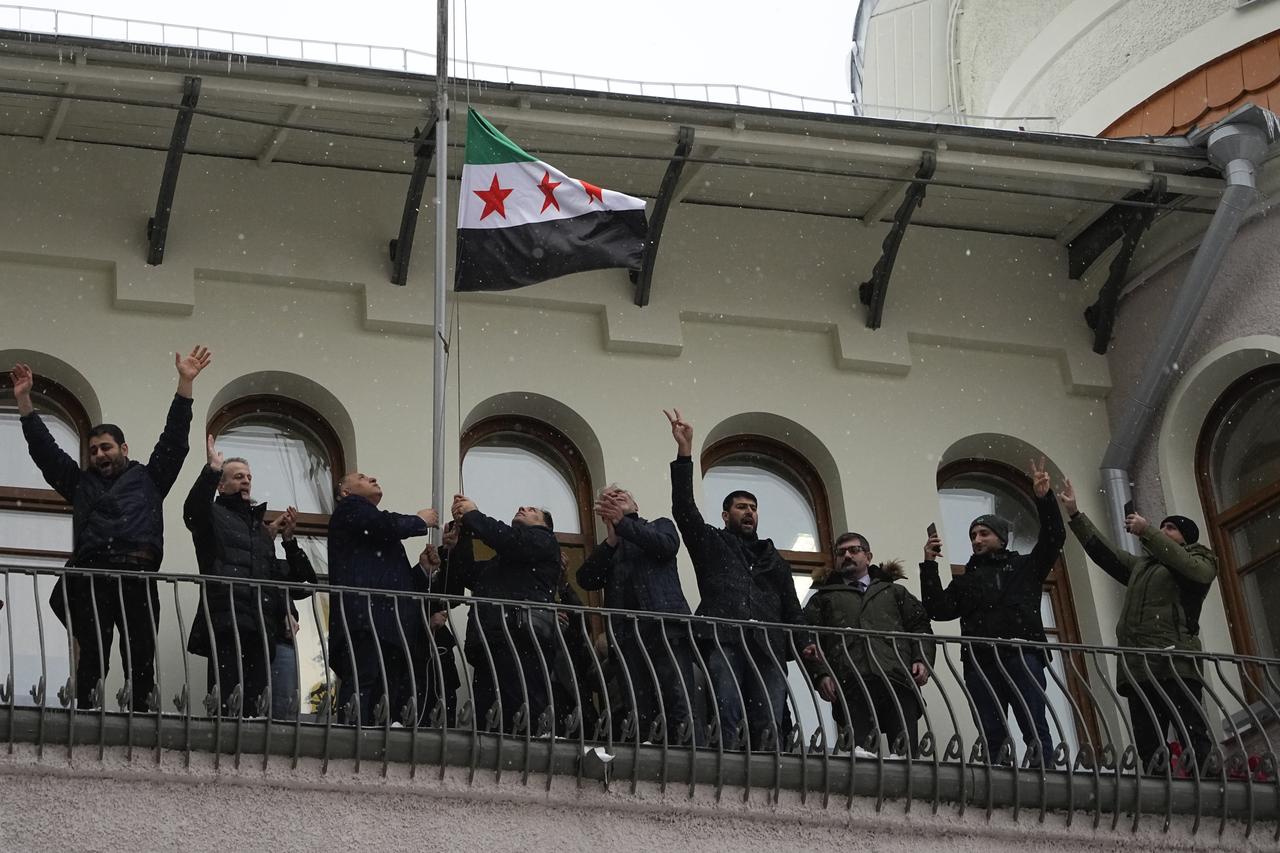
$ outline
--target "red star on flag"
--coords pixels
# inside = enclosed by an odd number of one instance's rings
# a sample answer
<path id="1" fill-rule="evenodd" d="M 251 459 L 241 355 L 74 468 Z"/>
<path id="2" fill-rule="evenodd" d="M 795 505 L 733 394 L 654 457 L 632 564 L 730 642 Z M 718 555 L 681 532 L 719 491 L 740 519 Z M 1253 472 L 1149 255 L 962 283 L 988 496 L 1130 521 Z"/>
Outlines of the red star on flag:
<path id="1" fill-rule="evenodd" d="M 560 206 L 554 195 L 554 191 L 556 187 L 560 186 L 562 182 L 554 181 L 550 181 L 549 171 L 544 171 L 544 175 L 537 187 L 544 193 L 544 201 L 540 212 L 544 212 L 550 206 L 554 206 L 559 212 Z"/>
<path id="2" fill-rule="evenodd" d="M 588 196 L 588 205 L 593 201 L 598 201 L 603 205 L 602 189 L 585 181 L 579 181 Z"/>
<path id="3" fill-rule="evenodd" d="M 485 205 L 480 220 L 482 221 L 491 213 L 496 212 L 505 219 L 505 200 L 514 190 L 501 188 L 495 172 L 489 189 L 472 191 L 484 201 Z"/>

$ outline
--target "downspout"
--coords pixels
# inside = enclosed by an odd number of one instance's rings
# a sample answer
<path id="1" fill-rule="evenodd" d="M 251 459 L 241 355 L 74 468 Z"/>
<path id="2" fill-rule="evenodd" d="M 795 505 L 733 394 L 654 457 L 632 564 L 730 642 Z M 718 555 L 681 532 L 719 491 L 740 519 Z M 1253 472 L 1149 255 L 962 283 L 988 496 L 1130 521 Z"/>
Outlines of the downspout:
<path id="1" fill-rule="evenodd" d="M 1209 160 L 1222 171 L 1226 185 L 1217 208 L 1183 282 L 1174 297 L 1170 313 L 1150 353 L 1144 370 L 1118 420 L 1100 466 L 1102 486 L 1106 501 L 1110 533 L 1114 540 L 1133 553 L 1138 553 L 1138 541 L 1124 530 L 1124 506 L 1133 496 L 1129 471 L 1141 440 L 1147 437 L 1157 412 L 1163 404 L 1178 370 L 1177 361 L 1228 249 L 1257 197 L 1256 171 L 1280 133 L 1280 121 L 1269 111 L 1251 104 L 1232 113 L 1207 129 L 1193 131 L 1186 139 L 1194 148 L 1204 144 Z"/>

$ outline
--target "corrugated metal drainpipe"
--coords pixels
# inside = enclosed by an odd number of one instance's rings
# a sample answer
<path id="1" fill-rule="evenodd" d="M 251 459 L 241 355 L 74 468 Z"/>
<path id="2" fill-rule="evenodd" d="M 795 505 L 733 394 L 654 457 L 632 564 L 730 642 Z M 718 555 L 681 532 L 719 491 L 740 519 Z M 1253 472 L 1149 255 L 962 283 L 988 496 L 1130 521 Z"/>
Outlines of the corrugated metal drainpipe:
<path id="1" fill-rule="evenodd" d="M 1133 497 L 1129 471 L 1140 441 L 1147 437 L 1155 416 L 1177 374 L 1177 360 L 1228 249 L 1257 196 L 1255 170 L 1277 138 L 1277 116 L 1257 106 L 1248 106 L 1226 117 L 1212 127 L 1193 133 L 1188 140 L 1194 145 L 1205 144 L 1209 160 L 1221 169 L 1227 184 L 1216 211 L 1179 290 L 1175 294 L 1170 313 L 1152 349 L 1143 372 L 1119 418 L 1100 466 L 1102 487 L 1107 505 L 1111 537 L 1132 552 L 1138 554 L 1138 540 L 1125 532 L 1123 506 Z"/>

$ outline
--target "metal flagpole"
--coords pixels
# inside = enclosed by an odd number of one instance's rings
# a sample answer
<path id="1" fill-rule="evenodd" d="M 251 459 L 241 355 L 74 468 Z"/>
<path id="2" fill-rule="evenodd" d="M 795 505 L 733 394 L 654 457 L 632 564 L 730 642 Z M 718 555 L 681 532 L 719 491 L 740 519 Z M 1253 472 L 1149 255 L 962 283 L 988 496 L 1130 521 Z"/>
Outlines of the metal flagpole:
<path id="1" fill-rule="evenodd" d="M 447 94 L 448 24 L 448 0 L 438 0 L 437 13 L 436 126 L 436 191 L 434 200 L 436 232 L 435 249 L 434 331 L 432 504 L 442 516 L 442 524 L 448 508 L 444 506 L 446 391 L 448 367 L 445 335 L 447 331 L 446 292 L 448 224 L 447 220 L 448 98 Z M 441 540 L 437 532 L 432 538 L 437 542 Z"/>

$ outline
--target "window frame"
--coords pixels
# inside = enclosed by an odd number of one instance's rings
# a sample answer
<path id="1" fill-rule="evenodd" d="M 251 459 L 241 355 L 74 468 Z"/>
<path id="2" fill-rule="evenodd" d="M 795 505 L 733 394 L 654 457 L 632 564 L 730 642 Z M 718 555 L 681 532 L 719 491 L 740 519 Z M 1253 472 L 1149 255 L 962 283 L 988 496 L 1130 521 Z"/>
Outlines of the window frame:
<path id="1" fill-rule="evenodd" d="M 65 387 L 46 376 L 35 374 L 33 378 L 32 402 L 37 413 L 53 413 L 72 425 L 79 436 L 78 463 L 82 469 L 87 465 L 89 432 L 93 425 L 84 407 L 76 396 Z M 11 486 L 0 483 L 0 510 L 68 515 L 72 514 L 73 507 L 54 489 Z M 5 556 L 69 559 L 73 551 L 17 548 L 0 543 L 0 560 Z M 12 397 L 12 382 L 7 371 L 0 374 L 0 396 Z M 24 441 L 21 452 L 28 452 Z"/>
<path id="2" fill-rule="evenodd" d="M 226 430 L 240 420 L 262 414 L 295 421 L 315 437 L 329 457 L 331 476 L 330 490 L 333 495 L 346 472 L 345 454 L 342 443 L 336 432 L 325 418 L 306 404 L 289 397 L 273 394 L 254 394 L 237 398 L 222 406 L 209 417 L 205 434 L 214 436 L 215 440 Z M 296 535 L 317 538 L 327 538 L 330 513 L 299 513 Z M 264 517 L 269 523 L 280 515 L 283 510 L 269 510 Z"/>
<path id="3" fill-rule="evenodd" d="M 825 484 L 815 468 L 802 454 L 783 442 L 759 434 L 738 434 L 716 440 L 703 450 L 700 459 L 702 476 L 726 458 L 741 454 L 753 454 L 769 458 L 796 476 L 808 494 L 810 506 L 814 513 L 818 536 L 818 551 L 810 552 L 778 549 L 778 553 L 792 566 L 793 574 L 809 576 L 818 568 L 832 569 L 834 564 L 833 548 L 834 544 L 830 506 Z"/>
<path id="4" fill-rule="evenodd" d="M 1049 641 L 1063 644 L 1081 644 L 1082 638 L 1064 553 L 1060 549 L 1054 564 L 1041 589 L 1048 594 L 1055 621 L 1054 629 L 1046 628 L 1045 633 Z M 944 488 L 944 484 L 957 477 L 976 474 L 995 478 L 1009 486 L 1024 497 L 1034 506 L 1035 497 L 1032 479 L 1026 472 L 1014 466 L 997 460 L 973 458 L 961 458 L 939 467 L 936 480 L 939 493 Z M 1088 672 L 1084 654 L 1071 651 L 1072 663 L 1064 667 L 1071 700 L 1083 712 L 1087 735 L 1093 744 L 1103 743 L 1089 686 Z M 951 563 L 951 577 L 964 574 L 966 563 Z M 1086 733 L 1077 732 L 1078 739 Z"/>
<path id="5" fill-rule="evenodd" d="M 1243 496 L 1231 506 L 1219 509 L 1211 464 L 1214 441 L 1226 418 L 1243 398 L 1263 383 L 1280 382 L 1280 365 L 1269 365 L 1251 371 L 1236 379 L 1222 392 L 1206 416 L 1198 436 L 1195 457 L 1196 480 L 1207 528 L 1218 563 L 1218 576 L 1234 651 L 1243 655 L 1257 655 L 1244 588 L 1244 577 L 1280 553 L 1280 548 L 1257 557 L 1242 565 L 1238 563 L 1232 538 L 1234 531 L 1255 518 L 1280 506 L 1280 479 Z"/>

